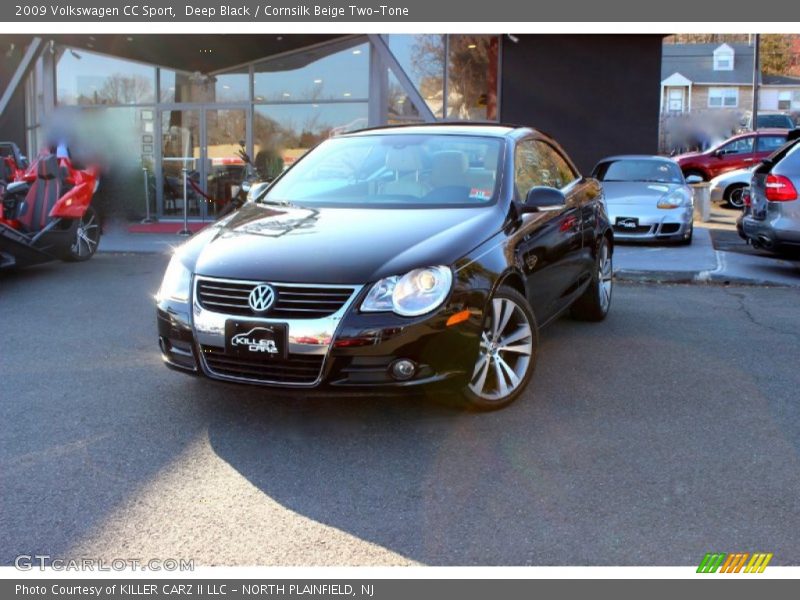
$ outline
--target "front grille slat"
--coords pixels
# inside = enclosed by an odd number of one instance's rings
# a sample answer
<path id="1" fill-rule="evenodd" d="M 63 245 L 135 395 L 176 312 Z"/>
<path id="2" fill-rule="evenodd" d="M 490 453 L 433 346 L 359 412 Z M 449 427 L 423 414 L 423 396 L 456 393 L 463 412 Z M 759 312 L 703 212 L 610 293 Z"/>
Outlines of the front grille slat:
<path id="1" fill-rule="evenodd" d="M 209 280 L 200 278 L 196 287 L 198 303 L 204 308 L 237 316 L 251 316 L 268 318 L 273 315 L 282 318 L 293 318 L 306 319 L 327 317 L 339 311 L 347 302 L 355 291 L 353 287 L 330 287 L 300 286 L 291 284 L 269 283 L 276 292 L 276 302 L 267 313 L 256 313 L 250 309 L 248 302 L 249 294 L 258 283 L 221 280 Z"/>
<path id="2" fill-rule="evenodd" d="M 287 359 L 252 359 L 226 354 L 224 349 L 212 346 L 201 346 L 202 352 L 207 366 L 212 374 L 239 379 L 246 379 L 269 383 L 314 384 L 319 377 L 324 359 L 323 355 L 290 354 Z"/>

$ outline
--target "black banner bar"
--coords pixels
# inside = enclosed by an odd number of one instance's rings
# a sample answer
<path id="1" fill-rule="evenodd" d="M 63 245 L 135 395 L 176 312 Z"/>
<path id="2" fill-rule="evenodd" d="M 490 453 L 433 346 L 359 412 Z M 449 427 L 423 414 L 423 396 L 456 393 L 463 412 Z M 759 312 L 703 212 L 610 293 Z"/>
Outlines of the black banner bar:
<path id="1" fill-rule="evenodd" d="M 724 23 L 753 22 L 752 3 L 741 0 L 714 1 L 674 0 L 667 2 L 643 2 L 639 0 L 617 0 L 601 2 L 574 0 L 555 2 L 521 2 L 517 0 L 494 0 L 490 3 L 474 0 L 431 2 L 427 0 L 336 0 L 314 3 L 297 0 L 232 0 L 226 3 L 215 0 L 160 0 L 149 2 L 145 0 L 13 0 L 0 4 L 0 21 L 5 22 L 243 22 L 467 22 L 695 22 Z M 793 31 L 791 21 L 800 21 L 800 4 L 776 0 L 760 0 L 755 18 L 767 22 L 777 20 L 788 24 L 786 33 Z"/>

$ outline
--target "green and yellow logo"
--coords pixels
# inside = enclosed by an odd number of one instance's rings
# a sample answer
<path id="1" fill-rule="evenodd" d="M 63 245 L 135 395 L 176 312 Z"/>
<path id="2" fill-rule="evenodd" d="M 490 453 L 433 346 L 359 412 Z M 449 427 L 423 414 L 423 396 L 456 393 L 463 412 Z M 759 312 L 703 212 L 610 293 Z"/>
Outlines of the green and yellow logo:
<path id="1" fill-rule="evenodd" d="M 696 571 L 698 573 L 737 573 L 741 572 L 746 573 L 763 573 L 773 556 L 773 553 L 707 553 L 704 557 Z"/>

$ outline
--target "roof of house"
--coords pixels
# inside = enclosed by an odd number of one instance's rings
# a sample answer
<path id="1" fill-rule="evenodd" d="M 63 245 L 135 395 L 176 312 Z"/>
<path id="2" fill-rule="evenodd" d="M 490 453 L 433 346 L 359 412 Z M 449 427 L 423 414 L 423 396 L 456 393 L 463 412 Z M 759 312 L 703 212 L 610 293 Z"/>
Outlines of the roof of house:
<path id="1" fill-rule="evenodd" d="M 753 75 L 754 47 L 746 43 L 728 43 L 734 52 L 734 70 L 714 70 L 714 51 L 723 44 L 717 43 L 705 43 L 703 44 L 664 44 L 662 51 L 662 66 L 661 77 L 662 81 L 675 73 L 679 73 L 695 83 L 733 84 L 752 85 Z"/>
<path id="2" fill-rule="evenodd" d="M 795 86 L 800 87 L 800 77 L 795 77 L 780 75 L 763 74 L 761 83 L 764 85 L 787 86 Z"/>

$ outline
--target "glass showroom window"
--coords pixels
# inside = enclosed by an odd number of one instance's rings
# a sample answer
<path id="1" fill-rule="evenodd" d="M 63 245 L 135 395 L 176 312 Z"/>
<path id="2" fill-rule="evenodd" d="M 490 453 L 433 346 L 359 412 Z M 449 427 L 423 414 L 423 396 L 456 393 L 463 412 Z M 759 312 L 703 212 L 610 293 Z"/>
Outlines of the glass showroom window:
<path id="1" fill-rule="evenodd" d="M 738 105 L 738 88 L 710 88 L 708 98 L 708 108 L 736 108 Z"/>
<path id="2" fill-rule="evenodd" d="M 212 75 L 174 71 L 166 69 L 159 69 L 159 78 L 160 102 L 169 103 L 175 102 L 216 103 L 236 103 L 249 101 L 249 74 L 247 68 L 241 68 L 234 71 Z"/>
<path id="3" fill-rule="evenodd" d="M 419 112 L 391 70 L 387 69 L 386 77 L 387 85 L 386 110 L 387 124 L 405 124 L 420 123 L 424 120 L 420 117 Z"/>
<path id="4" fill-rule="evenodd" d="M 367 127 L 368 103 L 364 102 L 326 103 L 257 105 L 254 110 L 253 125 L 254 149 L 254 161 L 260 172 L 271 178 L 278 175 L 311 148 L 325 139 L 343 133 Z"/>
<path id="5" fill-rule="evenodd" d="M 56 74 L 57 103 L 63 105 L 128 105 L 153 103 L 155 99 L 155 67 L 71 48 L 59 47 L 58 52 Z"/>
<path id="6" fill-rule="evenodd" d="M 448 119 L 469 120 L 498 120 L 498 73 L 499 37 L 484 35 L 450 35 L 448 46 L 447 95 L 447 115 Z"/>
<path id="7" fill-rule="evenodd" d="M 366 100 L 369 95 L 369 45 L 361 38 L 337 44 L 328 44 L 259 62 L 254 65 L 254 98 L 256 102 L 278 103 L 285 102 Z"/>
<path id="8" fill-rule="evenodd" d="M 384 36 L 392 53 L 415 87 L 425 100 L 433 114 L 438 118 L 443 117 L 443 104 L 446 36 L 437 34 L 393 35 Z M 398 114 L 412 116 L 416 111 L 396 79 L 390 76 L 389 95 L 389 120 Z"/>

